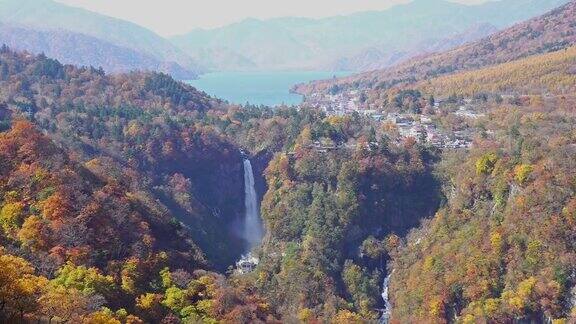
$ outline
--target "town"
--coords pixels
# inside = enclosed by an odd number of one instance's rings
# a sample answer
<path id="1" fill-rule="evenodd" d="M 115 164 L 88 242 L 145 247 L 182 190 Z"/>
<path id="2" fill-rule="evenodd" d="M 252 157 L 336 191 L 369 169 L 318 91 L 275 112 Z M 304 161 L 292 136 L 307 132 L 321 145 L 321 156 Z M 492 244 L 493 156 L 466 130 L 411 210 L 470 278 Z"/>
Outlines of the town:
<path id="1" fill-rule="evenodd" d="M 449 130 L 439 126 L 437 115 L 442 111 L 449 111 L 448 114 L 465 121 L 473 122 L 486 116 L 477 111 L 477 106 L 472 99 L 463 99 L 455 105 L 453 101 L 448 101 L 447 98 L 438 99 L 432 104 L 428 113 L 400 112 L 390 112 L 385 109 L 365 109 L 361 103 L 361 94 L 358 89 L 334 94 L 314 93 L 304 99 L 306 106 L 321 110 L 328 116 L 344 116 L 356 113 L 371 118 L 375 121 L 381 123 L 384 127 L 392 132 L 397 132 L 399 139 L 412 138 L 422 144 L 427 144 L 442 149 L 466 149 L 471 147 L 476 130 L 472 127 L 463 127 L 457 130 Z M 331 146 L 327 146 L 316 143 L 318 149 L 330 150 Z"/>

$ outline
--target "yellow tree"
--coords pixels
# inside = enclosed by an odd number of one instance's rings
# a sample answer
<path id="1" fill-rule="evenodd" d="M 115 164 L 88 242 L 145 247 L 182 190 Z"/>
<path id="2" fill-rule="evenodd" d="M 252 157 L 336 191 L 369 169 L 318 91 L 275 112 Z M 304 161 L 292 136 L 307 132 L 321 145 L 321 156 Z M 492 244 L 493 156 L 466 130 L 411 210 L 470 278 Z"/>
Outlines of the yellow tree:
<path id="1" fill-rule="evenodd" d="M 7 254 L 1 254 L 0 257 L 0 284 L 0 311 L 7 313 L 17 313 L 22 321 L 25 314 L 36 311 L 38 305 L 38 300 L 41 294 L 43 288 L 48 282 L 46 278 L 33 275 L 34 269 L 28 262 L 21 258 Z"/>
<path id="2" fill-rule="evenodd" d="M 29 247 L 32 251 L 45 250 L 48 248 L 49 244 L 49 227 L 45 222 L 37 216 L 29 216 L 24 222 L 21 228 L 18 233 L 18 238 L 22 243 L 25 246 Z"/>
<path id="3" fill-rule="evenodd" d="M 23 220 L 23 216 L 24 206 L 21 202 L 6 203 L 0 210 L 0 223 L 2 226 L 2 228 L 6 234 L 11 236 L 18 228 L 21 224 Z"/>
<path id="4" fill-rule="evenodd" d="M 15 295 L 18 291 L 18 280 L 25 276 L 33 273 L 33 267 L 26 261 L 24 259 L 7 254 L 3 254 L 3 250 L 0 250 L 0 269 L 3 269 L 0 272 L 0 311 L 3 311 L 7 305 L 7 303 L 14 299 Z"/>
<path id="5" fill-rule="evenodd" d="M 46 278 L 32 275 L 26 275 L 18 280 L 17 281 L 17 290 L 10 303 L 12 308 L 19 313 L 20 320 L 23 320 L 25 314 L 32 313 L 38 309 L 38 300 L 42 292 L 43 287 L 49 282 Z"/>
<path id="6" fill-rule="evenodd" d="M 39 298 L 40 310 L 41 314 L 47 317 L 50 324 L 53 319 L 57 319 L 58 321 L 67 322 L 71 321 L 78 322 L 81 316 L 88 313 L 88 302 L 85 296 L 78 289 L 72 288 L 68 288 L 58 285 L 52 284 L 47 287 L 44 294 Z"/>

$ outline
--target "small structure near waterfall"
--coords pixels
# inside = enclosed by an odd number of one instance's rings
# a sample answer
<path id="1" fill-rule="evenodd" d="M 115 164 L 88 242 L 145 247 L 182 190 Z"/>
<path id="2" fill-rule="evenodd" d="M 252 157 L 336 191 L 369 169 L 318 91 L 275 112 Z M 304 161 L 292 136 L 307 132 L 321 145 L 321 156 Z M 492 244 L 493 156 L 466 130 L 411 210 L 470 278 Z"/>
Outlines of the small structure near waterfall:
<path id="1" fill-rule="evenodd" d="M 236 262 L 236 273 L 241 274 L 246 274 L 254 271 L 259 263 L 259 259 L 255 257 L 250 253 L 246 254 L 248 255 L 243 255 L 240 260 Z"/>

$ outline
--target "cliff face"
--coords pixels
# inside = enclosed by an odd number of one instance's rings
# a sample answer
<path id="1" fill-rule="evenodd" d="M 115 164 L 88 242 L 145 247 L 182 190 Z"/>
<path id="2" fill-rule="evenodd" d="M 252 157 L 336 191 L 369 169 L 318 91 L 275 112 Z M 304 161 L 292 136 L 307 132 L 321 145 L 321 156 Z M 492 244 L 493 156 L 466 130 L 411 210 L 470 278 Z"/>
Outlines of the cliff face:
<path id="1" fill-rule="evenodd" d="M 274 154 L 268 150 L 263 150 L 252 157 L 251 161 L 254 169 L 254 172 L 256 188 L 257 193 L 261 201 L 268 189 L 268 188 L 264 174 L 265 171 L 273 157 Z"/>
<path id="2" fill-rule="evenodd" d="M 244 213 L 244 183 L 242 163 L 242 158 L 239 152 L 232 144 L 223 142 L 200 149 L 182 149 L 182 154 L 158 162 L 157 169 L 147 172 L 154 182 L 155 193 L 169 209 L 172 214 L 180 221 L 187 225 L 201 248 L 216 269 L 223 271 L 237 260 L 243 251 L 243 242 L 239 235 L 238 229 Z"/>

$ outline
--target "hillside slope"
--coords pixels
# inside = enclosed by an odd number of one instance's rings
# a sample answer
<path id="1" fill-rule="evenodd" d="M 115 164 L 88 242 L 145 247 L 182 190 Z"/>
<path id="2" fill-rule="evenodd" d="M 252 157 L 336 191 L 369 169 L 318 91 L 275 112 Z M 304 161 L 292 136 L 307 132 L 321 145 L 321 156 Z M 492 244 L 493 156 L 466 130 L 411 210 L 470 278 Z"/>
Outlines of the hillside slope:
<path id="1" fill-rule="evenodd" d="M 412 233 L 404 244 L 397 245 L 391 253 L 393 257 L 390 291 L 393 322 L 431 322 L 445 323 L 457 318 L 464 323 L 492 322 L 497 323 L 509 323 L 517 321 L 541 323 L 553 320 L 557 323 L 573 323 L 576 317 L 574 300 L 576 283 L 572 275 L 576 269 L 575 239 L 576 221 L 576 191 L 574 173 L 576 149 L 573 102 L 562 100 L 521 107 L 506 105 L 492 109 L 484 126 L 493 136 L 478 140 L 469 154 L 453 153 L 445 156 L 440 168 L 449 202 L 434 217 Z"/>
<path id="2" fill-rule="evenodd" d="M 154 73 L 133 73 L 108 76 L 99 70 L 62 65 L 56 61 L 45 57 L 16 53 L 4 47 L 0 51 L 0 99 L 12 112 L 30 117 L 59 144 L 71 150 L 77 159 L 84 163 L 90 163 L 94 169 L 127 186 L 151 204 L 187 227 L 214 267 L 221 269 L 226 268 L 244 249 L 242 241 L 232 231 L 233 224 L 243 212 L 242 156 L 234 145 L 200 123 L 200 117 L 211 109 L 218 109 L 222 104 L 191 87 L 175 81 L 167 75 Z"/>
<path id="3" fill-rule="evenodd" d="M 409 84 L 438 76 L 487 66 L 495 64 L 507 62 L 532 55 L 560 50 L 576 44 L 576 32 L 574 26 L 574 22 L 576 18 L 576 2 L 571 2 L 546 14 L 516 25 L 496 34 L 473 43 L 468 44 L 449 51 L 417 58 L 390 68 L 357 75 L 336 80 L 314 82 L 307 85 L 301 85 L 296 88 L 298 92 L 306 94 L 317 92 L 324 92 L 328 90 L 358 89 L 370 91 L 384 90 L 396 85 Z"/>
<path id="4" fill-rule="evenodd" d="M 222 275 L 201 270 L 207 268 L 206 261 L 186 229 L 174 222 L 164 211 L 150 208 L 149 201 L 142 200 L 140 193 L 128 191 L 122 184 L 105 179 L 110 175 L 92 173 L 89 169 L 72 160 L 65 150 L 60 149 L 29 122 L 21 120 L 14 120 L 9 131 L 0 132 L 0 194 L 2 198 L 0 212 L 0 298 L 2 302 L 0 321 L 8 323 L 24 323 L 48 320 L 59 322 L 69 321 L 79 323 L 154 323 L 179 319 L 192 321 L 229 322 L 240 318 L 244 321 L 269 321 L 274 320 L 264 300 L 253 294 L 229 285 Z M 178 304 L 173 301 L 174 296 L 180 296 Z"/>
<path id="5" fill-rule="evenodd" d="M 62 264 L 65 260 L 90 265 L 104 266 L 107 262 L 146 255 L 161 250 L 169 251 L 174 263 L 182 266 L 188 264 L 191 268 L 202 266 L 205 261 L 200 251 L 186 233 L 177 229 L 167 215 L 150 208 L 134 195 L 117 184 L 93 173 L 87 168 L 71 160 L 67 153 L 60 149 L 29 122 L 16 120 L 9 132 L 0 133 L 0 182 L 2 186 L 0 193 L 3 198 L 2 217 L 3 235 L 10 241 L 18 242 L 34 251 L 38 262 L 45 262 L 46 266 Z M 41 257 L 49 255 L 49 260 L 40 261 Z"/>
<path id="6" fill-rule="evenodd" d="M 424 81 L 414 87 L 425 93 L 440 97 L 446 97 L 452 95 L 467 97 L 473 97 L 479 94 L 533 95 L 566 94 L 573 94 L 576 89 L 576 47 L 572 46 L 564 50 L 533 56 L 476 70 L 461 72 Z"/>
<path id="7" fill-rule="evenodd" d="M 85 10 L 64 5 L 51 0 L 0 0 L 0 22 L 11 26 L 20 27 L 57 34 L 62 31 L 90 36 L 99 40 L 155 58 L 157 61 L 180 65 L 184 69 L 196 73 L 199 69 L 195 62 L 168 41 L 149 30 L 132 23 L 98 14 Z M 71 49 L 76 44 L 68 44 Z"/>
<path id="8" fill-rule="evenodd" d="M 0 25 L 0 43 L 5 44 L 12 48 L 37 54 L 43 53 L 48 56 L 57 59 L 62 63 L 86 66 L 101 67 L 111 73 L 120 73 L 138 70 L 163 72 L 169 74 L 178 79 L 193 79 L 197 76 L 196 72 L 186 69 L 175 63 L 165 63 L 150 55 L 134 50 L 116 45 L 87 35 L 59 30 L 44 31 L 27 28 L 4 25 Z"/>

